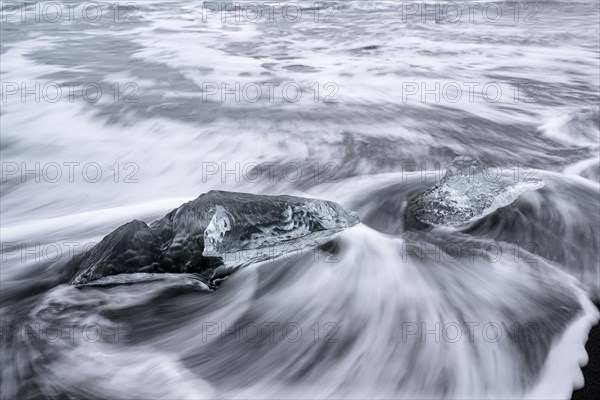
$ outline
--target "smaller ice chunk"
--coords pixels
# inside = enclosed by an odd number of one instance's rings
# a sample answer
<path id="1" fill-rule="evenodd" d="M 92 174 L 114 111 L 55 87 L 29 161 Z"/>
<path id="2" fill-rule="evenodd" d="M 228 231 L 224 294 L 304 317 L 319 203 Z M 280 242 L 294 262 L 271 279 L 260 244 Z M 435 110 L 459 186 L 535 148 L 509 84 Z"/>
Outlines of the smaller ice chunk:
<path id="1" fill-rule="evenodd" d="M 465 157 L 459 157 L 450 165 L 444 178 L 437 184 L 411 200 L 409 208 L 415 217 L 422 222 L 437 226 L 456 226 L 466 224 L 484 217 L 498 209 L 509 205 L 515 201 L 521 194 L 542 188 L 545 184 L 544 180 L 536 179 L 523 179 L 517 176 L 509 177 L 499 174 L 499 169 L 482 166 L 478 161 Z"/>

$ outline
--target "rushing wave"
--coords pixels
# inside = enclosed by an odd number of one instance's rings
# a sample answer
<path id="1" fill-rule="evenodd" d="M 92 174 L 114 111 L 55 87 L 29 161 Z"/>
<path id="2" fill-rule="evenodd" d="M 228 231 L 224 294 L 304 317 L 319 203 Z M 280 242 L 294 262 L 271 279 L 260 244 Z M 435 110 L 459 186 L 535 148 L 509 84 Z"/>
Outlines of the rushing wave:
<path id="1" fill-rule="evenodd" d="M 600 300 L 600 194 L 598 100 L 598 2 L 539 2 L 536 23 L 516 22 L 512 13 L 496 24 L 477 18 L 456 23 L 402 14 L 397 1 L 348 1 L 324 10 L 315 23 L 314 2 L 302 5 L 304 18 L 292 23 L 284 19 L 235 22 L 192 2 L 156 0 L 137 3 L 136 23 L 123 23 L 108 12 L 97 21 L 21 22 L 20 15 L 3 5 L 1 75 L 3 83 L 98 83 L 104 94 L 97 102 L 86 101 L 81 93 L 50 103 L 2 87 L 2 258 L 1 279 L 2 359 L 0 383 L 2 398 L 110 399 L 199 398 L 567 398 L 584 383 L 580 367 L 588 361 L 584 345 L 600 314 L 592 302 Z M 192 274 L 135 274 L 104 277 L 81 287 L 71 285 L 64 272 L 72 256 L 89 250 L 117 227 L 135 219 L 149 223 L 209 190 L 327 199 L 359 214 L 361 222 L 325 245 L 292 252 L 238 270 L 214 290 Z M 506 176 L 521 176 L 545 182 L 545 186 L 516 196 L 457 226 L 431 226 L 411 213 L 410 202 L 442 179 L 456 155 L 467 155 Z M 285 101 L 281 91 L 255 102 L 221 99 L 213 85 L 260 84 L 267 82 L 298 84 L 304 96 L 296 102 Z M 407 93 L 437 85 L 464 89 L 459 100 Z M 467 95 L 469 81 L 500 89 L 504 96 L 493 102 L 481 90 Z M 138 102 L 114 101 L 116 83 L 121 96 Z M 108 11 L 112 2 L 97 2 Z"/>

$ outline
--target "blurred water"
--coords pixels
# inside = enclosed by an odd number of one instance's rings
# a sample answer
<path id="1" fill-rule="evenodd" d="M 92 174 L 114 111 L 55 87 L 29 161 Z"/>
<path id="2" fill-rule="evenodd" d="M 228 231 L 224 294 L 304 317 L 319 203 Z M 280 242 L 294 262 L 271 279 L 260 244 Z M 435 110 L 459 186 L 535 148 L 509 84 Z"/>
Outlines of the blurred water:
<path id="1" fill-rule="evenodd" d="M 2 351 L 2 396 L 8 398 L 265 398 L 566 397 L 583 382 L 578 366 L 587 359 L 582 345 L 598 312 L 589 300 L 600 293 L 598 254 L 599 207 L 599 2 L 489 3 L 502 10 L 502 18 L 494 24 L 480 14 L 452 23 L 428 11 L 414 15 L 412 5 L 389 1 L 345 1 L 323 6 L 316 22 L 314 2 L 302 2 L 302 19 L 290 23 L 276 7 L 274 20 L 238 21 L 203 8 L 201 2 L 140 1 L 115 13 L 113 2 L 98 2 L 104 16 L 95 23 L 81 16 L 86 2 L 75 8 L 73 21 L 21 20 L 21 10 L 3 3 L 1 48 L 2 266 L 2 333 L 15 327 L 99 326 L 113 335 L 119 325 L 136 330 L 93 341 L 78 335 L 68 341 L 8 335 Z M 291 194 L 333 200 L 360 214 L 363 224 L 342 234 L 334 252 L 304 254 L 298 259 L 281 259 L 241 270 L 213 293 L 177 280 L 107 288 L 74 289 L 58 279 L 70 246 L 77 252 L 133 218 L 149 222 L 209 189 L 271 194 Z M 456 155 L 467 155 L 508 170 L 519 167 L 547 182 L 544 189 L 523 195 L 516 203 L 462 229 L 423 229 L 405 218 L 406 202 L 433 184 Z M 53 82 L 63 86 L 61 100 L 21 93 L 21 84 L 31 89 Z M 231 90 L 236 83 L 263 87 L 261 99 L 230 94 L 221 99 L 221 83 Z M 78 89 L 70 100 L 67 88 L 74 83 L 100 85 L 103 94 L 95 104 Z M 287 83 L 301 88 L 302 97 L 293 103 L 281 88 Z M 303 329 L 296 341 L 281 332 L 285 325 Z M 434 94 L 420 96 L 437 85 L 451 90 L 436 100 Z M 62 257 L 42 256 L 46 245 L 62 248 Z M 491 322 L 505 333 L 500 340 L 489 340 Z M 463 334 L 456 342 L 445 336 L 455 323 Z M 262 326 L 263 334 L 249 341 L 248 327 Z M 26 12 L 34 11 L 50 2 L 30 2 Z M 263 330 L 276 323 L 273 338 Z M 458 98 L 450 93 L 458 86 L 464 91 Z M 524 333 L 513 327 L 535 327 Z M 477 83 L 471 97 L 466 89 Z"/>

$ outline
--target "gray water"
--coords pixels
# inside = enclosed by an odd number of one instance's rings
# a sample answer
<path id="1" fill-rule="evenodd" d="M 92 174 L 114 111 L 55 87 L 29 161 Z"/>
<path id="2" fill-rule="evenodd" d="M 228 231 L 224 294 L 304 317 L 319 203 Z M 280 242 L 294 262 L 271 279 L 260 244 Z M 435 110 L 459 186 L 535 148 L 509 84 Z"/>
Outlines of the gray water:
<path id="1" fill-rule="evenodd" d="M 435 4 L 382 1 L 343 1 L 314 6 L 313 2 L 283 3 L 259 19 L 243 0 L 232 14 L 217 12 L 199 2 L 165 1 L 123 2 L 83 3 L 57 18 L 48 2 L 32 2 L 26 7 L 3 3 L 1 48 L 2 264 L 2 398 L 512 398 L 565 398 L 584 384 L 579 366 L 586 363 L 585 340 L 599 313 L 591 302 L 600 295 L 599 248 L 600 213 L 599 2 L 459 3 L 462 14 L 435 12 Z M 117 227 L 133 219 L 151 222 L 184 202 L 213 189 L 265 194 L 287 194 L 331 200 L 359 213 L 362 223 L 341 234 L 333 250 L 308 251 L 241 269 L 213 293 L 177 277 L 157 282 L 77 289 L 59 279 L 70 255 L 87 249 Z M 446 168 L 457 155 L 472 157 L 508 176 L 544 179 L 543 189 L 521 195 L 516 202 L 464 227 L 424 228 L 406 216 L 407 202 L 443 177 Z"/>

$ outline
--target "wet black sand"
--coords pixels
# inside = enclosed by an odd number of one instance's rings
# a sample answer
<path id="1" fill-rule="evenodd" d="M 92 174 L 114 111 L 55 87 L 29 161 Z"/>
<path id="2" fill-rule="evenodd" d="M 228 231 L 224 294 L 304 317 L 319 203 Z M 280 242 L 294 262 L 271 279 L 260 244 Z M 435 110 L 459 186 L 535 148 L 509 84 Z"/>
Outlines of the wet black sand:
<path id="1" fill-rule="evenodd" d="M 586 349 L 589 357 L 589 362 L 582 370 L 585 381 L 585 386 L 581 389 L 577 390 L 573 392 L 572 399 L 576 400 L 593 399 L 598 398 L 600 391 L 600 324 L 596 324 L 590 332 L 588 341 L 586 345 Z M 596 302 L 596 307 L 600 308 L 600 303 Z"/>

